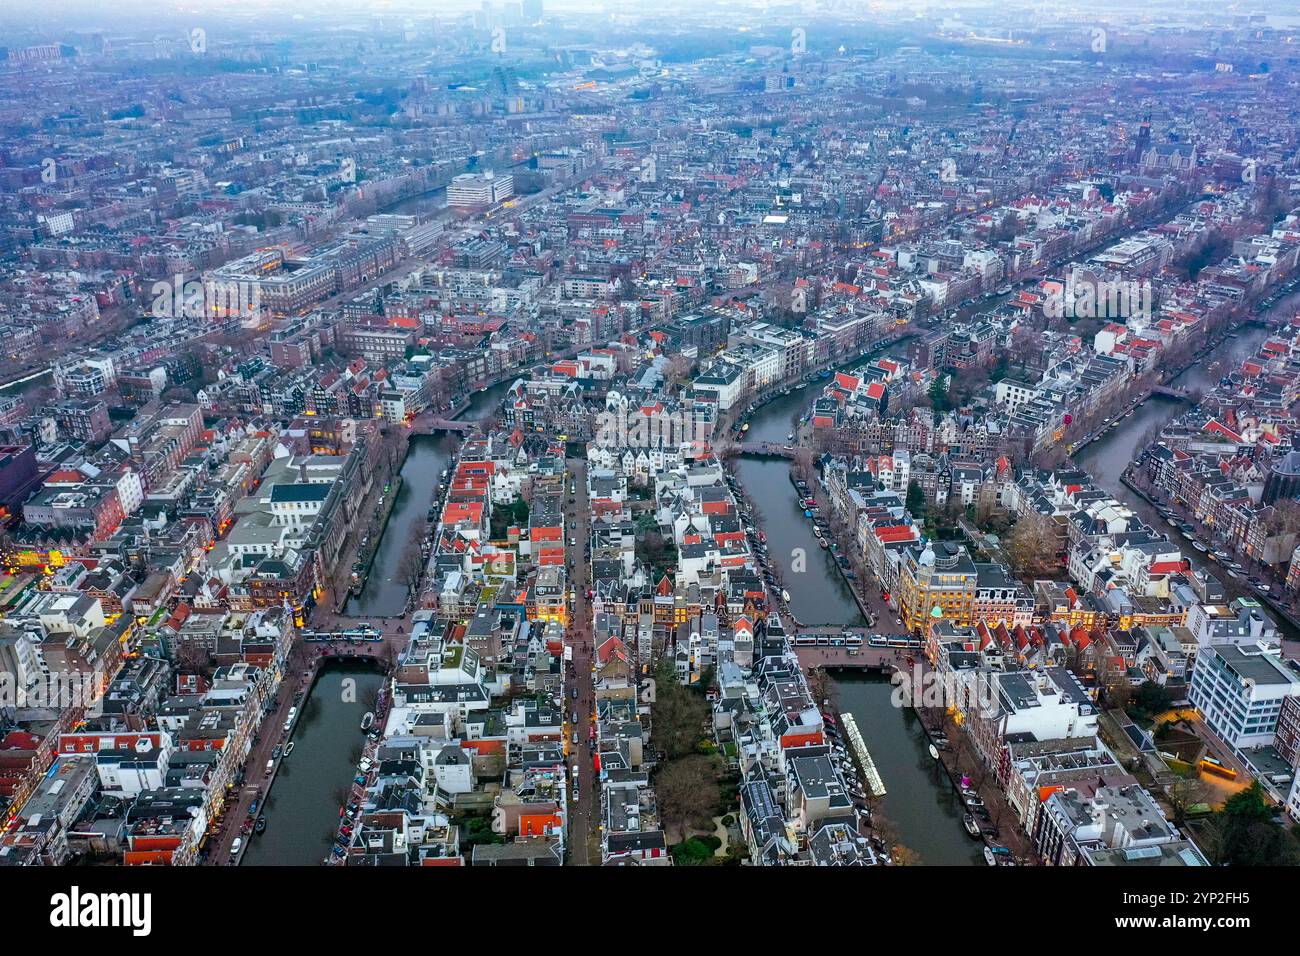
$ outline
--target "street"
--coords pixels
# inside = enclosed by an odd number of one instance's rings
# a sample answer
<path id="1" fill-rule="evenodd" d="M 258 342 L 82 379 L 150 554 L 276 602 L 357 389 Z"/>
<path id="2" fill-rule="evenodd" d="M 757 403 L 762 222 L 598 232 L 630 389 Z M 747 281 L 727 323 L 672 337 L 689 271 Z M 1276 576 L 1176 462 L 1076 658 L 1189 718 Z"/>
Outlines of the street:
<path id="1" fill-rule="evenodd" d="M 570 802 L 570 862 L 575 865 L 590 865 L 590 844 L 599 822 L 595 803 L 599 790 L 596 786 L 591 733 L 595 711 L 593 672 L 594 647 L 591 604 L 587 597 L 590 577 L 586 555 L 590 542 L 587 463 L 579 459 L 568 459 L 567 466 L 576 489 L 572 504 L 566 504 L 566 534 L 576 542 L 576 546 L 568 547 L 569 583 L 574 597 L 569 629 L 569 640 L 573 648 L 573 665 L 566 670 L 564 700 L 567 717 L 576 709 L 578 721 L 569 725 L 570 742 L 576 731 L 578 744 L 570 753 L 571 766 L 577 766 L 581 799 L 575 804 Z M 574 688 L 578 693 L 577 699 L 572 698 Z"/>
<path id="2" fill-rule="evenodd" d="M 303 675 L 306 656 L 304 645 L 295 641 L 286 664 L 286 672 L 274 698 L 274 706 L 264 717 L 253 738 L 253 745 L 244 763 L 242 785 L 228 795 L 218 831 L 209 838 L 206 858 L 199 858 L 208 865 L 227 865 L 232 863 L 230 848 L 235 838 L 239 836 L 253 800 L 258 799 L 264 804 L 270 778 L 265 773 L 265 767 L 275 748 L 287 742 L 289 735 L 283 729 L 290 708 L 298 705 L 296 698 L 304 686 Z M 240 856 L 253 836 L 247 833 L 244 838 Z"/>

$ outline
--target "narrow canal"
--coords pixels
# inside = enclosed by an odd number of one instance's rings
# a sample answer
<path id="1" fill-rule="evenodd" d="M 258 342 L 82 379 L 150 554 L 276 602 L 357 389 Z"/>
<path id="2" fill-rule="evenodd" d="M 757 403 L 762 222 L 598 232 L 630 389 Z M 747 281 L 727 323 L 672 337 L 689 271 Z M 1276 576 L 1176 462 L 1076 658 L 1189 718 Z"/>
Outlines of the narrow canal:
<path id="1" fill-rule="evenodd" d="M 319 865 L 329 852 L 338 823 L 338 811 L 356 771 L 365 739 L 359 725 L 365 712 L 374 710 L 376 695 L 385 678 L 361 662 L 336 661 L 320 674 L 305 701 L 293 735 L 294 752 L 282 760 L 272 788 L 263 805 L 268 828 L 260 835 L 253 835 L 242 862 L 247 865 Z M 352 616 L 379 617 L 403 614 L 408 590 L 397 574 L 413 522 L 426 519 L 441 475 L 453 460 L 459 440 L 455 435 L 414 435 L 401 469 L 402 485 L 382 537 L 364 590 L 347 601 L 346 612 Z M 497 406 L 510 383 L 503 383 L 475 394 L 462 417 L 478 418 Z"/>
<path id="2" fill-rule="evenodd" d="M 280 761 L 273 786 L 263 803 L 268 826 L 263 833 L 252 835 L 242 865 L 320 865 L 329 853 L 339 821 L 339 806 L 344 802 L 365 742 L 360 722 L 366 712 L 374 709 L 376 696 L 384 678 L 379 672 L 360 662 L 331 662 L 320 675 L 302 705 L 293 736 L 294 751 Z"/>
<path id="3" fill-rule="evenodd" d="M 929 865 L 982 865 L 982 843 L 968 837 L 962 823 L 963 809 L 943 771 L 928 754 L 926 737 L 914 712 L 892 706 L 893 686 L 883 677 L 840 677 L 834 682 L 839 709 L 853 715 L 888 790 L 880 806 L 897 842 L 910 850 L 918 863 Z M 739 456 L 734 465 L 759 525 L 766 534 L 769 552 L 781 564 L 783 585 L 790 593 L 792 614 L 805 625 L 854 625 L 863 623 L 861 612 L 829 552 L 821 551 L 789 479 L 790 463 L 784 460 Z M 819 380 L 767 404 L 750 419 L 749 441 L 783 443 L 826 382 Z M 907 348 L 904 342 L 885 350 L 886 354 L 898 354 Z M 805 571 L 799 572 L 801 556 L 806 559 Z"/>
<path id="4" fill-rule="evenodd" d="M 1186 401 L 1153 395 L 1128 418 L 1121 419 L 1119 426 L 1085 448 L 1075 456 L 1075 462 L 1090 473 L 1098 484 L 1132 506 L 1154 527 L 1168 527 L 1158 514 L 1122 484 L 1120 477 L 1142 452 L 1144 441 L 1154 429 L 1165 424 L 1190 407 Z M 1222 376 L 1258 349 L 1269 333 L 1265 328 L 1251 325 L 1238 330 L 1237 337 L 1228 339 L 1209 360 L 1196 363 L 1170 382 L 1174 386 L 1202 393 L 1208 392 Z M 1219 363 L 1214 369 L 1209 368 L 1214 361 Z"/>
<path id="5" fill-rule="evenodd" d="M 753 516 L 767 536 L 768 552 L 779 567 L 781 580 L 791 599 L 788 607 L 802 625 L 858 625 L 866 622 L 829 549 L 822 550 L 790 481 L 790 463 L 783 459 L 741 455 L 735 460 L 735 470 L 755 512 Z M 745 437 L 746 442 L 785 444 L 828 381 L 817 379 L 768 403 L 749 419 L 750 427 Z M 873 357 L 905 354 L 909 343 L 905 341 L 890 345 L 874 356 L 864 357 L 846 367 L 863 364 Z"/>
<path id="6" fill-rule="evenodd" d="M 348 615 L 362 618 L 399 616 L 405 611 L 408 595 L 408 588 L 400 573 L 404 553 L 409 545 L 410 529 L 414 523 L 426 519 L 443 471 L 449 468 L 459 444 L 459 437 L 444 433 L 412 436 L 400 473 L 402 480 L 392 512 L 381 536 L 373 562 L 361 592 L 348 597 L 343 611 Z M 476 393 L 458 418 L 477 419 L 497 407 L 510 385 L 508 381 Z"/>
<path id="7" fill-rule="evenodd" d="M 928 740 L 914 711 L 893 706 L 894 687 L 886 676 L 843 676 L 834 679 L 839 710 L 853 715 L 887 791 L 879 806 L 895 842 L 910 850 L 915 864 L 952 866 L 983 865 L 983 841 L 970 838 L 962 823 L 965 811 L 941 765 L 928 754 Z"/>
<path id="8" fill-rule="evenodd" d="M 1120 479 L 1126 468 L 1137 460 L 1153 432 L 1190 407 L 1186 401 L 1153 396 L 1116 428 L 1086 447 L 1074 457 L 1075 463 L 1090 474 L 1096 483 L 1129 507 L 1151 527 L 1166 534 L 1171 542 L 1178 546 L 1193 568 L 1206 571 L 1220 581 L 1230 599 L 1240 596 L 1257 597 L 1244 581 L 1227 577 L 1219 566 L 1194 549 L 1141 497 L 1128 488 Z M 1173 380 L 1171 384 L 1204 394 L 1244 359 L 1255 353 L 1269 334 L 1269 329 L 1252 325 L 1239 328 L 1236 338 L 1229 339 L 1204 360 L 1193 365 Z M 1272 614 L 1283 635 L 1290 640 L 1300 639 L 1300 633 L 1287 621 Z"/>
<path id="9" fill-rule="evenodd" d="M 427 516 L 443 471 L 448 468 L 458 444 L 458 437 L 444 433 L 435 435 L 416 435 L 411 438 L 406 457 L 400 470 L 401 483 L 393 509 L 379 542 L 375 556 L 361 592 L 350 596 L 345 604 L 345 614 L 358 617 L 389 617 L 403 614 L 408 598 L 408 587 L 400 572 L 412 525 Z"/>
<path id="10" fill-rule="evenodd" d="M 865 621 L 829 550 L 822 550 L 790 480 L 791 465 L 786 459 L 739 456 L 734 467 L 752 507 L 756 525 L 766 533 L 769 553 L 791 598 L 789 608 L 801 625 L 861 624 Z M 767 404 L 751 418 L 746 441 L 784 444 L 825 384 L 819 379 Z"/>

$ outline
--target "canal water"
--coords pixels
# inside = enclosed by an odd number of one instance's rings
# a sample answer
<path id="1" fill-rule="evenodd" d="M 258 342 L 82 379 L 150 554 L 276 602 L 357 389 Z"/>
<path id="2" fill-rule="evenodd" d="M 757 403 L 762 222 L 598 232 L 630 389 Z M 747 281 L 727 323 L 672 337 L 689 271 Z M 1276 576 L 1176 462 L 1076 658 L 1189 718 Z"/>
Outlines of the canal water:
<path id="1" fill-rule="evenodd" d="M 382 210 L 383 213 L 393 215 L 419 215 L 426 221 L 446 218 L 449 212 L 446 200 L 446 187 L 439 188 L 404 199 Z"/>
<path id="2" fill-rule="evenodd" d="M 1085 448 L 1075 456 L 1075 462 L 1090 473 L 1099 485 L 1128 503 L 1130 498 L 1136 500 L 1135 509 L 1155 527 L 1168 528 L 1158 514 L 1124 486 L 1119 480 L 1123 472 L 1142 453 L 1144 442 L 1154 429 L 1162 426 L 1189 407 L 1186 401 L 1153 395 L 1128 418 L 1121 419 L 1119 426 Z M 1268 330 L 1258 326 L 1247 326 L 1240 330 L 1236 339 L 1228 339 L 1209 359 L 1224 363 L 1212 371 L 1209 361 L 1197 362 L 1171 382 L 1172 386 L 1203 393 L 1208 392 L 1226 372 L 1257 350 L 1268 335 Z"/>
<path id="3" fill-rule="evenodd" d="M 268 827 L 261 835 L 253 835 L 242 861 L 248 865 L 318 865 L 328 855 L 338 823 L 338 810 L 353 778 L 365 739 L 359 725 L 365 712 L 374 710 L 376 695 L 385 678 L 363 662 L 335 661 L 320 674 L 304 704 L 293 735 L 294 753 L 283 759 L 273 787 L 264 804 Z M 459 444 L 457 435 L 413 435 L 401 472 L 402 483 L 363 592 L 348 599 L 345 611 L 350 615 L 379 617 L 403 614 L 408 590 L 397 574 L 412 522 L 426 518 L 442 471 L 448 467 Z M 506 382 L 475 394 L 462 416 L 477 419 L 497 406 L 510 384 Z"/>
<path id="4" fill-rule="evenodd" d="M 866 622 L 829 549 L 822 550 L 809 520 L 804 514 L 790 479 L 790 463 L 783 459 L 741 455 L 735 461 L 735 470 L 747 495 L 758 526 L 765 532 L 770 556 L 779 568 L 783 587 L 791 593 L 790 610 L 799 623 L 810 626 L 831 625 L 858 625 Z M 826 384 L 826 379 L 818 379 L 766 404 L 751 417 L 745 442 L 785 444 Z M 898 356 L 906 353 L 908 342 L 893 343 L 876 355 Z M 851 363 L 848 368 L 867 362 L 868 356 Z"/>
<path id="5" fill-rule="evenodd" d="M 829 549 L 823 550 L 813 532 L 810 520 L 805 517 L 790 479 L 790 461 L 742 456 L 735 461 L 735 468 L 754 511 L 751 516 L 767 536 L 768 553 L 778 567 L 781 584 L 790 594 L 789 610 L 800 624 L 811 626 L 864 624 L 865 620 Z"/>
<path id="6" fill-rule="evenodd" d="M 412 524 L 427 518 L 441 474 L 451 463 L 459 444 L 458 436 L 444 433 L 412 436 L 400 473 L 402 480 L 393 508 L 380 540 L 371 568 L 361 592 L 350 596 L 345 603 L 344 614 L 357 617 L 388 617 L 402 615 L 406 606 L 409 591 L 400 571 Z M 480 417 L 496 408 L 511 384 L 507 381 L 474 394 L 468 406 L 458 417 L 472 419 Z"/>
<path id="7" fill-rule="evenodd" d="M 1129 507 L 1153 528 L 1166 534 L 1196 569 L 1204 570 L 1219 580 L 1230 599 L 1240 596 L 1257 597 L 1243 580 L 1228 578 L 1218 565 L 1193 548 L 1141 497 L 1129 489 L 1120 479 L 1125 469 L 1139 457 L 1154 431 L 1191 406 L 1185 401 L 1154 396 L 1118 426 L 1074 456 L 1075 464 L 1091 474 L 1096 483 Z M 1229 339 L 1204 360 L 1195 364 L 1173 380 L 1174 386 L 1205 393 L 1242 360 L 1255 353 L 1270 333 L 1268 329 L 1255 325 L 1239 328 L 1237 338 Z M 1287 620 L 1274 617 L 1283 636 L 1292 641 L 1300 637 L 1300 633 Z"/>
<path id="8" fill-rule="evenodd" d="M 888 792 L 880 801 L 880 808 L 894 842 L 907 848 L 918 864 L 956 866 L 985 865 L 982 854 L 983 841 L 970 838 L 963 826 L 964 809 L 941 765 L 928 754 L 928 739 L 915 712 L 893 706 L 893 686 L 885 676 L 838 676 L 835 681 L 836 703 L 840 711 L 852 714 Z"/>
<path id="9" fill-rule="evenodd" d="M 251 835 L 242 865 L 320 865 L 328 854 L 339 822 L 339 807 L 346 797 L 362 751 L 365 736 L 359 725 L 366 711 L 374 710 L 376 695 L 384 679 L 380 673 L 360 662 L 331 662 L 319 676 L 301 709 L 292 738 L 294 753 L 282 759 L 271 790 L 263 804 L 268 826 L 262 834 Z"/>
<path id="10" fill-rule="evenodd" d="M 21 381 L 14 381 L 4 385 L 0 385 L 0 394 L 12 395 L 16 397 L 23 396 L 37 389 L 52 385 L 53 379 L 51 372 L 45 372 Z"/>
<path id="11" fill-rule="evenodd" d="M 457 436 L 445 433 L 434 435 L 416 435 L 411 438 L 406 457 L 400 470 L 401 482 L 391 514 L 380 539 L 374 559 L 361 592 L 350 596 L 345 604 L 345 614 L 358 617 L 385 617 L 401 615 L 405 609 L 408 597 L 408 587 L 400 572 L 412 524 L 427 517 L 442 472 L 449 466 L 458 444 Z"/>
<path id="12" fill-rule="evenodd" d="M 928 743 L 915 712 L 892 706 L 892 685 L 883 677 L 837 677 L 835 687 L 838 709 L 853 715 L 888 791 L 880 804 L 895 841 L 911 851 L 919 863 L 930 865 L 982 865 L 982 842 L 970 839 L 962 825 L 963 808 L 944 772 L 928 754 Z M 854 625 L 864 623 L 859 607 L 828 551 L 821 551 L 789 479 L 790 462 L 739 455 L 734 466 L 747 495 L 757 525 L 766 533 L 769 552 L 781 564 L 783 585 L 791 594 L 791 612 L 804 625 Z M 826 382 L 819 380 L 763 406 L 751 419 L 746 441 L 783 443 Z M 795 570 L 800 548 L 806 560 L 806 571 Z M 899 342 L 885 352 L 896 355 L 907 347 Z"/>

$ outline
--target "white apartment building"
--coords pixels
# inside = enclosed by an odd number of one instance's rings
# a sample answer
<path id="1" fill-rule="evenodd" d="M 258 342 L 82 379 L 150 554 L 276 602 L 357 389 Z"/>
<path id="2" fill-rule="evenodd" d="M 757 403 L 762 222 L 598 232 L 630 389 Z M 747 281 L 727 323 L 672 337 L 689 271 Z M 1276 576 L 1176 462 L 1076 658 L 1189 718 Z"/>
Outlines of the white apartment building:
<path id="1" fill-rule="evenodd" d="M 1003 743 L 1010 738 L 1044 741 L 1071 738 L 1095 738 L 1098 728 L 1098 712 L 1087 691 L 1073 674 L 1064 667 L 1048 667 L 1039 669 L 1009 672 L 981 671 L 977 701 L 988 706 L 983 718 L 972 721 L 972 736 L 985 759 L 991 766 L 996 766 Z"/>
<path id="2" fill-rule="evenodd" d="M 1300 678 L 1281 661 L 1278 646 L 1262 643 L 1258 645 L 1212 645 L 1199 653 L 1192 675 L 1189 699 L 1199 710 L 1207 725 L 1234 750 L 1271 744 L 1275 736 L 1283 699 L 1300 694 Z"/>
<path id="3" fill-rule="evenodd" d="M 491 205 L 502 201 L 514 195 L 512 174 L 497 176 L 490 171 L 481 174 L 467 173 L 456 176 L 447 187 L 447 195 L 448 205 L 455 207 L 474 207 Z"/>

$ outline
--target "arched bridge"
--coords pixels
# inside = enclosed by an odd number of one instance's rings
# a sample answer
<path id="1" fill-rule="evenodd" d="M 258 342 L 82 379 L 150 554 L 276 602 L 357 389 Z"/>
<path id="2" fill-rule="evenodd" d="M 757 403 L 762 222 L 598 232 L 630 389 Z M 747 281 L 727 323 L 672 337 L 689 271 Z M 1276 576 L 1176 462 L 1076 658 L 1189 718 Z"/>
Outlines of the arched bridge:
<path id="1" fill-rule="evenodd" d="M 479 421 L 460 421 L 440 418 L 436 418 L 420 424 L 430 431 L 441 431 L 457 433 L 463 435 L 477 431 L 479 427 Z"/>
<path id="2" fill-rule="evenodd" d="M 767 442 L 740 442 L 730 446 L 738 454 L 742 454 L 793 459 L 796 452 L 796 447 L 792 445 Z"/>

